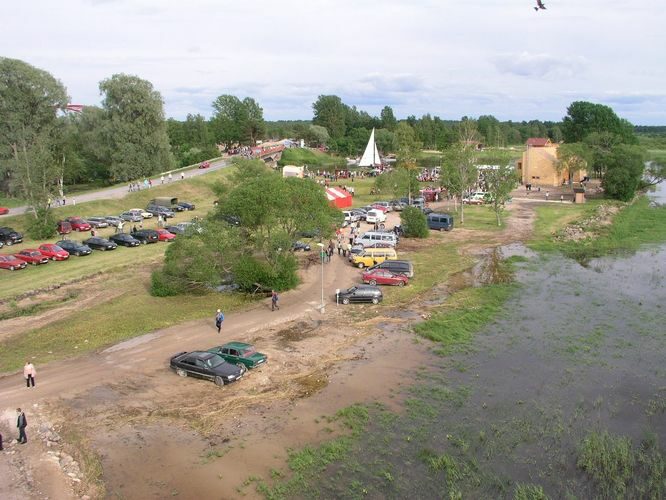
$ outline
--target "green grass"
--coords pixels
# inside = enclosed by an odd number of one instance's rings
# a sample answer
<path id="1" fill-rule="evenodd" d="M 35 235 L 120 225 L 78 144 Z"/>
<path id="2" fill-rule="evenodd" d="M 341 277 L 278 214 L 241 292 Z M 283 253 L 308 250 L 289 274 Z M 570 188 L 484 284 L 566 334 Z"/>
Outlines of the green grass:
<path id="1" fill-rule="evenodd" d="M 590 238 L 579 242 L 565 241 L 559 241 L 551 237 L 550 239 L 543 233 L 557 224 L 561 228 L 566 224 L 555 219 L 555 213 L 538 210 L 537 228 L 539 232 L 535 235 L 535 239 L 530 245 L 533 249 L 542 251 L 553 250 L 560 251 L 566 256 L 582 261 L 610 254 L 637 250 L 641 245 L 666 241 L 666 207 L 650 207 L 648 198 L 643 196 L 623 208 L 614 218 L 612 224 L 591 229 L 599 235 L 595 238 Z M 588 210 L 581 210 L 578 214 L 587 217 L 592 213 Z M 578 219 L 573 217 L 569 222 Z"/>
<path id="2" fill-rule="evenodd" d="M 70 302 L 80 296 L 80 290 L 69 290 L 64 297 L 60 297 L 52 300 L 43 300 L 39 302 L 32 303 L 24 307 L 18 307 L 14 301 L 9 303 L 9 310 L 0 314 L 0 321 L 1 321 L 13 318 L 29 316 L 35 314 L 57 307 Z"/>
<path id="3" fill-rule="evenodd" d="M 148 332 L 182 323 L 187 321 L 211 316 L 213 310 L 218 307 L 230 312 L 239 309 L 248 303 L 246 296 L 235 294 L 212 294 L 201 296 L 176 297 L 160 298 L 150 296 L 147 291 L 148 284 L 129 275 L 126 280 L 114 284 L 124 290 L 124 294 L 108 302 L 99 304 L 92 313 L 90 309 L 82 310 L 53 323 L 0 342 L 0 373 L 17 370 L 24 364 L 26 359 L 36 358 L 42 364 L 55 360 L 73 357 L 87 353 Z"/>
<path id="4" fill-rule="evenodd" d="M 304 148 L 288 148 L 283 151 L 279 166 L 290 165 L 294 165 L 298 166 L 307 165 L 311 171 L 319 168 L 342 167 L 346 166 L 346 162 L 345 158 L 338 157 L 316 150 Z"/>
<path id="5" fill-rule="evenodd" d="M 601 202 L 597 199 L 583 204 L 546 204 L 535 206 L 536 217 L 532 239 L 528 242 L 528 246 L 533 249 L 539 251 L 551 251 L 556 249 L 553 237 L 556 234 L 567 225 L 577 220 L 583 219 L 593 214 Z"/>
<path id="6" fill-rule="evenodd" d="M 495 231 L 503 229 L 504 225 L 498 226 L 495 212 L 491 210 L 488 206 L 473 206 L 465 205 L 464 210 L 464 224 L 460 224 L 460 214 L 459 210 L 453 213 L 455 217 L 455 226 L 462 228 L 476 230 Z M 502 221 L 506 215 L 505 215 L 501 217 Z"/>
<path id="7" fill-rule="evenodd" d="M 17 198 L 11 198 L 3 196 L 0 196 L 0 206 L 4 207 L 13 208 L 23 206 L 26 204 L 26 200 L 21 199 Z M 5 221 L 7 219 L 3 219 L 3 226 Z"/>
<path id="8" fill-rule="evenodd" d="M 437 352 L 443 354 L 466 349 L 471 345 L 474 335 L 497 316 L 506 301 L 512 294 L 516 287 L 512 284 L 493 284 L 475 288 L 468 288 L 454 294 L 445 304 L 441 311 L 433 315 L 430 319 L 415 325 L 414 330 L 420 335 L 440 344 Z"/>

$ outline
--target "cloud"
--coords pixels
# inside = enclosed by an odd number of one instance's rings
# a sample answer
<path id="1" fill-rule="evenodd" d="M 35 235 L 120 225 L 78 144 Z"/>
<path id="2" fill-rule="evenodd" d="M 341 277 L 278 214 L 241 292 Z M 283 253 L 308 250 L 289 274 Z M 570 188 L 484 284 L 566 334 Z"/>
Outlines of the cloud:
<path id="1" fill-rule="evenodd" d="M 586 64 L 585 58 L 581 56 L 575 57 L 570 57 L 556 56 L 544 53 L 537 53 L 523 52 L 518 54 L 514 53 L 508 53 L 497 56 L 494 61 L 494 65 L 500 73 L 510 74 L 521 77 L 555 79 L 564 78 L 568 79 L 580 74 L 585 70 Z"/>

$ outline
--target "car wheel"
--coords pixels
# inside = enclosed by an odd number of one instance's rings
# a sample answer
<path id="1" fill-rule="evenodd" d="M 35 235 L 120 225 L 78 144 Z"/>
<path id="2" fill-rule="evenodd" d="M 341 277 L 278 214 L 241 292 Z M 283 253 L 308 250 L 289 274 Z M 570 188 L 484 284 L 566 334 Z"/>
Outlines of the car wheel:
<path id="1" fill-rule="evenodd" d="M 359 269 L 363 269 L 364 267 L 364 265 L 361 261 L 359 264 L 358 262 L 358 267 Z"/>
<path id="2" fill-rule="evenodd" d="M 348 305 L 350 301 L 349 302 L 349 298 L 344 298 L 343 297 L 342 302 L 344 305 Z"/>
<path id="3" fill-rule="evenodd" d="M 188 376 L 187 372 L 181 369 L 177 369 L 176 374 L 181 377 L 186 377 Z"/>
<path id="4" fill-rule="evenodd" d="M 13 241 L 12 240 L 8 240 L 6 243 L 7 246 L 11 246 L 13 245 Z"/>
<path id="5" fill-rule="evenodd" d="M 108 249 L 106 247 L 102 247 L 101 249 L 102 251 L 106 251 Z"/>
<path id="6" fill-rule="evenodd" d="M 37 262 L 32 262 L 30 263 L 34 266 L 37 266 Z"/>
<path id="7" fill-rule="evenodd" d="M 214 379 L 214 383 L 218 386 L 220 387 L 224 386 L 224 381 L 221 376 L 216 376 Z"/>
<path id="8" fill-rule="evenodd" d="M 399 281 L 398 286 L 400 287 L 404 287 L 405 283 L 404 281 Z"/>
<path id="9" fill-rule="evenodd" d="M 370 280 L 369 283 L 369 285 L 376 286 L 377 284 L 376 280 L 372 279 L 374 280 Z"/>
<path id="10" fill-rule="evenodd" d="M 247 367 L 242 363 L 238 362 L 237 365 L 241 370 L 241 374 L 243 374 L 246 370 L 247 372 Z"/>
<path id="11" fill-rule="evenodd" d="M 440 227 L 440 232 L 442 232 L 446 230 L 446 229 L 442 227 L 441 229 Z"/>
<path id="12" fill-rule="evenodd" d="M 375 298 L 372 299 L 372 303 L 376 305 L 377 304 L 379 303 L 379 299 L 375 297 Z"/>
<path id="13" fill-rule="evenodd" d="M 75 255 L 77 256 L 81 256 L 82 255 L 81 252 L 76 252 Z"/>
<path id="14" fill-rule="evenodd" d="M 51 259 L 52 261 L 56 261 L 56 259 L 57 261 L 56 256 L 52 256 Z"/>
<path id="15" fill-rule="evenodd" d="M 9 269 L 10 271 L 14 271 L 15 269 L 15 267 L 14 266 L 10 266 Z"/>

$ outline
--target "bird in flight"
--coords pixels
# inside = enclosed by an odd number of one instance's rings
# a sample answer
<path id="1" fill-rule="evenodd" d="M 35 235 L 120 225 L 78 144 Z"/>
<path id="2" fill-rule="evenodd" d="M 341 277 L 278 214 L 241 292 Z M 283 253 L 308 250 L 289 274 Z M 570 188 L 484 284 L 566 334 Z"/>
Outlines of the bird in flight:
<path id="1" fill-rule="evenodd" d="M 542 0 L 536 0 L 538 6 L 534 7 L 535 12 L 536 11 L 542 10 L 546 10 L 546 7 Z"/>

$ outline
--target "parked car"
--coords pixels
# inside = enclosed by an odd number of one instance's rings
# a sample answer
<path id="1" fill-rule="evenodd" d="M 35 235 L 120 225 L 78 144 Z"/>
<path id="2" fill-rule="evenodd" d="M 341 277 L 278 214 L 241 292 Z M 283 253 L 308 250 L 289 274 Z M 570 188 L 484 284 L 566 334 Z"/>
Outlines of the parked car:
<path id="1" fill-rule="evenodd" d="M 239 226 L 241 225 L 241 221 L 239 217 L 238 216 L 230 215 L 222 215 L 221 218 L 230 225 L 235 226 Z"/>
<path id="2" fill-rule="evenodd" d="M 161 241 L 165 241 L 170 242 L 176 239 L 176 234 L 172 233 L 166 229 L 159 228 L 154 231 L 158 233 L 158 240 Z"/>
<path id="3" fill-rule="evenodd" d="M 408 284 L 408 278 L 404 275 L 400 274 L 396 274 L 384 269 L 374 269 L 363 273 L 362 278 L 363 282 L 372 285 L 393 285 L 401 287 Z"/>
<path id="4" fill-rule="evenodd" d="M 357 222 L 359 219 L 359 215 L 356 213 L 352 211 L 342 211 L 342 212 L 344 216 L 344 221 L 348 223 Z"/>
<path id="5" fill-rule="evenodd" d="M 12 271 L 19 269 L 24 269 L 27 265 L 25 261 L 18 259 L 13 255 L 0 255 L 0 268 L 5 269 Z"/>
<path id="6" fill-rule="evenodd" d="M 86 220 L 92 227 L 97 229 L 101 228 L 105 228 L 109 226 L 109 224 L 105 217 L 97 216 L 92 216 L 94 217 L 90 217 L 86 218 Z"/>
<path id="7" fill-rule="evenodd" d="M 139 246 L 141 242 L 129 234 L 125 233 L 117 233 L 110 236 L 109 239 L 115 243 L 120 246 L 130 247 L 134 247 Z"/>
<path id="8" fill-rule="evenodd" d="M 413 265 L 411 261 L 403 260 L 386 260 L 368 269 L 368 271 L 372 271 L 378 269 L 386 270 L 394 274 L 402 274 L 411 279 L 414 275 L 414 270 Z"/>
<path id="9" fill-rule="evenodd" d="M 77 241 L 73 240 L 60 240 L 54 244 L 65 250 L 71 255 L 79 256 L 90 255 L 92 252 L 91 248 Z"/>
<path id="10" fill-rule="evenodd" d="M 133 208 L 127 211 L 134 214 L 139 215 L 144 219 L 148 219 L 153 217 L 153 214 L 147 211 L 143 210 L 139 208 Z"/>
<path id="11" fill-rule="evenodd" d="M 402 211 L 406 205 L 406 204 L 399 200 L 393 200 L 389 202 L 391 206 L 391 208 L 395 211 Z"/>
<path id="12" fill-rule="evenodd" d="M 232 341 L 220 346 L 209 349 L 208 352 L 214 353 L 219 355 L 228 362 L 236 365 L 240 367 L 242 366 L 248 369 L 255 368 L 260 365 L 266 363 L 267 357 L 264 353 L 257 352 L 253 345 L 236 341 Z"/>
<path id="13" fill-rule="evenodd" d="M 106 221 L 108 222 L 109 226 L 118 227 L 119 223 L 123 220 L 120 217 L 116 216 L 105 216 Z"/>
<path id="14" fill-rule="evenodd" d="M 204 161 L 200 163 L 198 167 L 200 169 L 206 169 L 210 167 L 211 166 L 209 161 Z"/>
<path id="15" fill-rule="evenodd" d="M 120 219 L 127 222 L 141 222 L 144 218 L 139 214 L 127 211 L 120 214 Z"/>
<path id="16" fill-rule="evenodd" d="M 454 220 L 452 215 L 446 214 L 435 213 L 431 213 L 427 215 L 427 220 L 428 228 L 431 229 L 443 231 L 451 231 L 454 226 Z"/>
<path id="17" fill-rule="evenodd" d="M 225 361 L 223 357 L 217 354 L 210 352 L 194 351 L 196 352 L 181 352 L 172 357 L 170 361 L 170 366 L 179 376 L 184 377 L 190 376 L 210 380 L 219 386 L 231 383 L 240 379 L 246 371 L 246 369 Z"/>
<path id="18" fill-rule="evenodd" d="M 356 266 L 361 269 L 365 267 L 371 267 L 386 260 L 397 260 L 397 255 L 394 248 L 364 248 L 363 251 L 353 256 L 351 261 L 352 265 Z"/>
<path id="19" fill-rule="evenodd" d="M 375 208 L 383 210 L 386 213 L 392 211 L 391 203 L 387 201 L 376 201 L 371 205 Z"/>
<path id="20" fill-rule="evenodd" d="M 25 249 L 15 254 L 15 257 L 28 263 L 32 265 L 48 264 L 49 259 L 45 256 L 37 249 Z"/>
<path id="21" fill-rule="evenodd" d="M 98 250 L 104 251 L 111 250 L 115 250 L 118 245 L 114 242 L 104 238 L 100 237 L 92 237 L 83 241 L 83 245 L 84 244 L 93 249 Z"/>
<path id="22" fill-rule="evenodd" d="M 184 211 L 190 211 L 195 210 L 196 206 L 195 204 L 189 202 L 183 201 L 179 201 L 177 205 L 181 207 Z"/>
<path id="23" fill-rule="evenodd" d="M 171 218 L 175 217 L 175 213 L 171 210 L 163 206 L 154 204 L 149 204 L 146 209 L 146 211 L 151 213 L 155 216 L 161 215 L 166 217 Z"/>
<path id="24" fill-rule="evenodd" d="M 73 230 L 76 231 L 90 231 L 92 228 L 90 224 L 82 218 L 77 216 L 68 217 L 64 220 L 70 223 Z"/>
<path id="25" fill-rule="evenodd" d="M 383 299 L 383 295 L 381 291 L 378 287 L 369 285 L 358 285 L 339 292 L 336 296 L 336 301 L 345 304 L 360 302 L 370 302 L 377 305 Z"/>
<path id="26" fill-rule="evenodd" d="M 165 229 L 175 235 L 182 235 L 189 231 L 191 231 L 193 227 L 193 224 L 188 222 L 182 222 L 177 224 L 168 226 Z"/>
<path id="27" fill-rule="evenodd" d="M 425 215 L 428 215 L 434 212 L 433 209 L 432 209 L 428 207 L 424 207 L 423 206 L 422 211 Z"/>
<path id="28" fill-rule="evenodd" d="M 368 211 L 366 217 L 366 222 L 371 224 L 378 223 L 384 223 L 387 218 L 385 212 L 379 209 L 373 209 Z"/>
<path id="29" fill-rule="evenodd" d="M 9 246 L 23 242 L 23 237 L 22 233 L 18 232 L 13 229 L 9 227 L 0 227 L 0 243 Z"/>
<path id="30" fill-rule="evenodd" d="M 351 210 L 351 212 L 357 215 L 358 219 L 358 220 L 365 221 L 367 216 L 367 210 L 366 210 L 362 208 L 356 208 Z"/>
<path id="31" fill-rule="evenodd" d="M 5 207 L 0 207 L 0 215 L 5 215 L 9 213 L 9 208 Z"/>
<path id="32" fill-rule="evenodd" d="M 481 205 L 485 203 L 486 199 L 487 193 L 478 191 L 480 192 L 474 192 L 463 198 L 462 202 L 465 204 L 477 205 Z"/>
<path id="33" fill-rule="evenodd" d="M 303 251 L 303 252 L 311 250 L 311 246 L 308 244 L 304 242 L 300 241 L 297 241 L 293 243 L 292 248 L 294 251 Z"/>
<path id="34" fill-rule="evenodd" d="M 39 246 L 38 249 L 45 257 L 49 258 L 54 261 L 61 261 L 69 259 L 69 252 L 63 249 L 59 246 L 55 244 L 50 244 L 46 243 Z"/>
<path id="35" fill-rule="evenodd" d="M 138 240 L 143 244 L 151 243 L 155 243 L 159 241 L 159 237 L 158 233 L 154 230 L 148 229 L 143 229 L 131 232 L 131 236 Z"/>
<path id="36" fill-rule="evenodd" d="M 62 220 L 57 222 L 56 226 L 56 230 L 58 234 L 62 235 L 69 234 L 72 232 L 72 226 L 68 221 L 64 221 Z"/>

